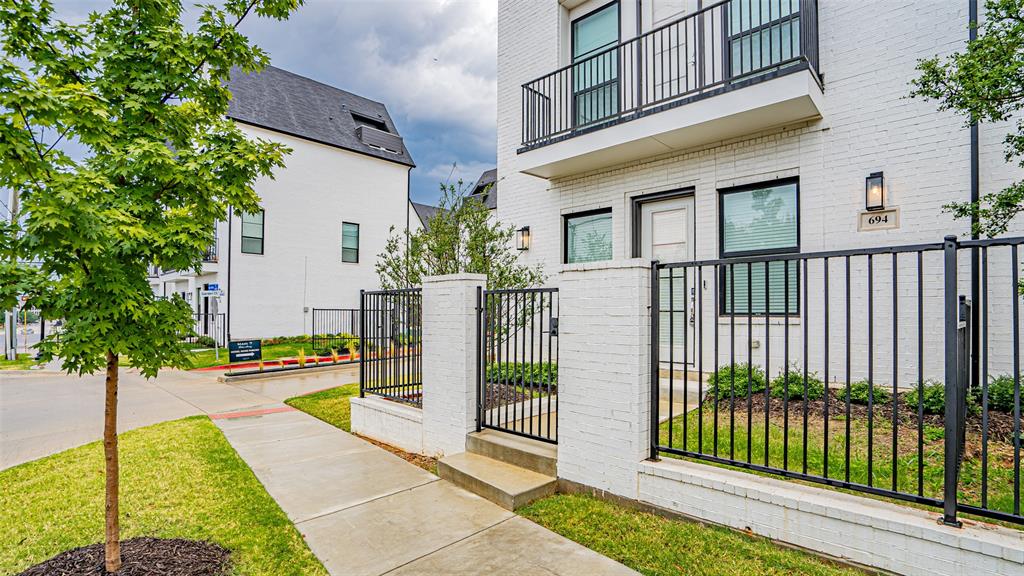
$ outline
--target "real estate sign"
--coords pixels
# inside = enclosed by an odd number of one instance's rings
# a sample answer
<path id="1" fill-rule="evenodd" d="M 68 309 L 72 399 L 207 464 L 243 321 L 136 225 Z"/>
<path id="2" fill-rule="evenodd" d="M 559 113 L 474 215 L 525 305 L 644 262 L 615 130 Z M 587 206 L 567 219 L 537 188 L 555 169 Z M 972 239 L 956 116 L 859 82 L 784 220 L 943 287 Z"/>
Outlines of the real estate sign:
<path id="1" fill-rule="evenodd" d="M 261 343 L 260 339 L 254 340 L 242 340 L 229 342 L 229 362 L 233 363 L 236 362 L 262 360 Z"/>

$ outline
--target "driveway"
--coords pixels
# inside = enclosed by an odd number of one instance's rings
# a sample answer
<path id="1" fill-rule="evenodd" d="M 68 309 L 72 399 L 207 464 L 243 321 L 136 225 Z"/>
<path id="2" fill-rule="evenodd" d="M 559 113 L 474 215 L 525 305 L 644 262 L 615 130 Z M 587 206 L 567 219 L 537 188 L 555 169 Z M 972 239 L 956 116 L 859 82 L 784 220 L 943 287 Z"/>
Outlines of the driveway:
<path id="1" fill-rule="evenodd" d="M 100 439 L 102 435 L 104 390 L 103 375 L 74 376 L 52 371 L 0 371 L 0 470 Z M 353 366 L 333 371 L 229 384 L 217 382 L 217 372 L 162 371 L 156 379 L 147 380 L 134 370 L 122 368 L 120 380 L 118 429 L 123 431 L 192 415 L 229 412 L 280 404 L 284 399 L 314 391 L 358 381 L 358 368 Z"/>

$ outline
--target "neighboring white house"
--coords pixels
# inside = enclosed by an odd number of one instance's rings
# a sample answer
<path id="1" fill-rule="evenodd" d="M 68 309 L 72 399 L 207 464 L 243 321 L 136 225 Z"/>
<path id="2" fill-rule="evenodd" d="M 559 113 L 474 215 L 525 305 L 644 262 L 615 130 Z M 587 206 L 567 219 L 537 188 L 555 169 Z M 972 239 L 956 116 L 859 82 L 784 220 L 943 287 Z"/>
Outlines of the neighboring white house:
<path id="1" fill-rule="evenodd" d="M 937 103 L 909 97 L 918 60 L 963 49 L 968 38 L 968 0 L 929 0 L 914 2 L 819 0 L 500 0 L 498 23 L 498 172 L 502 178 L 499 220 L 530 229 L 531 246 L 522 255 L 525 262 L 543 264 L 553 286 L 563 264 L 639 258 L 672 262 L 939 242 L 949 233 L 970 239 L 969 221 L 953 219 L 942 206 L 972 197 L 972 154 L 977 159 L 977 195 L 991 194 L 1024 177 L 1020 168 L 1004 161 L 1003 139 L 1011 125 L 982 125 L 976 148 L 962 117 L 938 110 Z M 699 292 L 692 277 L 685 297 L 681 280 L 676 280 L 677 343 L 686 331 L 693 343 L 695 307 L 701 304 L 705 342 L 711 340 L 712 324 L 726 325 L 734 319 L 739 361 L 747 356 L 746 313 L 737 319 L 715 307 L 715 287 L 705 274 Z M 808 303 L 793 295 L 790 334 L 797 338 L 801 317 L 811 309 L 810 354 L 821 355 L 821 269 L 815 262 Z M 853 274 L 853 334 L 864 334 L 866 272 L 859 267 Z M 891 372 L 893 335 L 879 328 L 873 346 L 888 352 L 875 360 L 876 375 Z M 903 372 L 916 367 L 916 338 L 910 333 L 898 351 Z M 913 298 L 914 263 L 900 262 L 901 289 Z M 772 332 L 773 371 L 782 366 L 783 328 Z M 925 310 L 928 337 L 941 333 L 941 308 Z M 771 225 L 756 224 L 757 202 L 771 203 L 776 217 Z M 861 377 L 867 343 L 853 343 L 853 377 Z M 942 285 L 931 260 L 926 260 L 925 284 L 928 295 Z M 774 303 L 785 299 L 781 267 L 768 288 Z M 900 309 L 902 330 L 916 325 L 916 307 L 904 304 Z M 890 282 L 889 258 L 875 258 L 877 282 Z M 887 323 L 889 299 L 873 301 L 876 323 Z M 882 202 L 867 199 L 866 189 L 882 180 Z M 760 327 L 752 355 L 765 354 Z M 705 369 L 721 363 L 705 348 Z M 833 375 L 840 373 L 842 355 L 833 354 Z M 833 330 L 842 331 L 842 316 L 833 319 Z M 942 340 L 925 343 L 930 355 Z M 772 312 L 772 325 L 784 321 Z M 1005 325 L 994 333 L 1009 334 Z M 758 291 L 763 274 L 753 282 Z"/>
<path id="2" fill-rule="evenodd" d="M 397 230 L 419 226 L 419 219 L 411 213 L 409 198 L 409 172 L 415 165 L 385 105 L 277 68 L 269 67 L 258 74 L 235 74 L 228 85 L 233 95 L 228 114 L 248 136 L 280 142 L 293 149 L 272 179 L 262 177 L 256 184 L 263 211 L 218 223 L 216 239 L 199 274 L 190 271 L 154 272 L 150 283 L 158 296 L 182 295 L 197 313 L 225 313 L 226 335 L 233 339 L 311 333 L 313 308 L 359 308 L 359 289 L 373 289 L 379 285 L 374 265 L 392 226 Z M 215 283 L 225 294 L 221 297 L 201 296 L 203 289 Z"/>

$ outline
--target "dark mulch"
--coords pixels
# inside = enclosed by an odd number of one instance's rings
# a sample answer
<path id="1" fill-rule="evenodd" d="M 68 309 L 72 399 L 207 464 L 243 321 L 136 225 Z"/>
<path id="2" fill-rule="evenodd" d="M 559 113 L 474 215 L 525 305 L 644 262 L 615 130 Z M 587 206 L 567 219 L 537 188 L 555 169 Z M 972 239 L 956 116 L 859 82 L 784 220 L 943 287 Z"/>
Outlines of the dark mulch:
<path id="1" fill-rule="evenodd" d="M 491 409 L 497 407 L 529 400 L 530 396 L 526 391 L 511 385 L 495 383 L 488 383 L 485 395 L 485 409 Z"/>
<path id="2" fill-rule="evenodd" d="M 988 416 L 988 436 L 991 442 L 1013 442 L 1014 418 L 1012 413 L 990 410 Z M 912 430 L 916 433 L 918 425 L 918 409 L 915 397 L 911 398 L 904 394 L 900 394 L 897 418 L 899 427 L 905 431 Z M 830 393 L 828 408 L 830 420 L 846 418 L 846 400 L 840 396 L 840 392 L 833 389 Z M 875 403 L 872 410 L 874 422 L 892 422 L 892 402 Z M 786 402 L 780 398 L 770 398 L 769 409 L 772 421 L 783 421 L 786 413 Z M 968 435 L 982 436 L 983 422 L 980 413 L 972 413 L 968 415 L 967 427 Z M 788 402 L 788 415 L 790 422 L 802 421 L 804 406 L 803 400 L 793 399 Z M 825 412 L 825 400 L 822 399 L 807 401 L 807 411 L 810 418 L 821 419 Z M 850 403 L 850 420 L 867 422 L 868 410 L 867 405 Z M 922 423 L 926 426 L 940 428 L 944 427 L 944 415 L 925 413 L 922 418 Z M 752 411 L 754 415 L 764 415 L 764 394 L 756 394 L 752 399 Z M 736 396 L 735 403 L 737 413 L 746 413 L 747 398 Z M 728 412 L 730 399 L 726 397 L 719 400 L 719 410 Z M 709 396 L 705 401 L 705 406 L 713 406 L 714 400 Z"/>
<path id="3" fill-rule="evenodd" d="M 182 539 L 165 539 L 142 537 L 121 542 L 122 568 L 115 573 L 107 573 L 104 567 L 104 547 L 103 543 L 86 546 L 63 552 L 52 558 L 25 570 L 20 576 L 222 576 L 229 573 L 231 565 L 229 551 L 213 543 Z"/>

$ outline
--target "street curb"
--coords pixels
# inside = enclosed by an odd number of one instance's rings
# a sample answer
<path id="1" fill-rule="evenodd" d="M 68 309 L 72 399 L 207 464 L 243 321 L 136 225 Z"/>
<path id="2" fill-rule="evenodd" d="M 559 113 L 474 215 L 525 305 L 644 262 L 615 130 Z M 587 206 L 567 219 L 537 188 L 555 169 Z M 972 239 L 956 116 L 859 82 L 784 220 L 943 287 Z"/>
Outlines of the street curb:
<path id="1" fill-rule="evenodd" d="M 279 369 L 269 371 L 250 373 L 235 375 L 222 375 L 217 378 L 218 381 L 224 383 L 232 383 L 256 380 L 279 378 L 312 373 L 327 372 L 335 370 L 339 370 L 353 367 L 357 363 L 346 363 L 342 364 L 335 364 L 324 366 L 317 366 L 301 368 Z"/>

